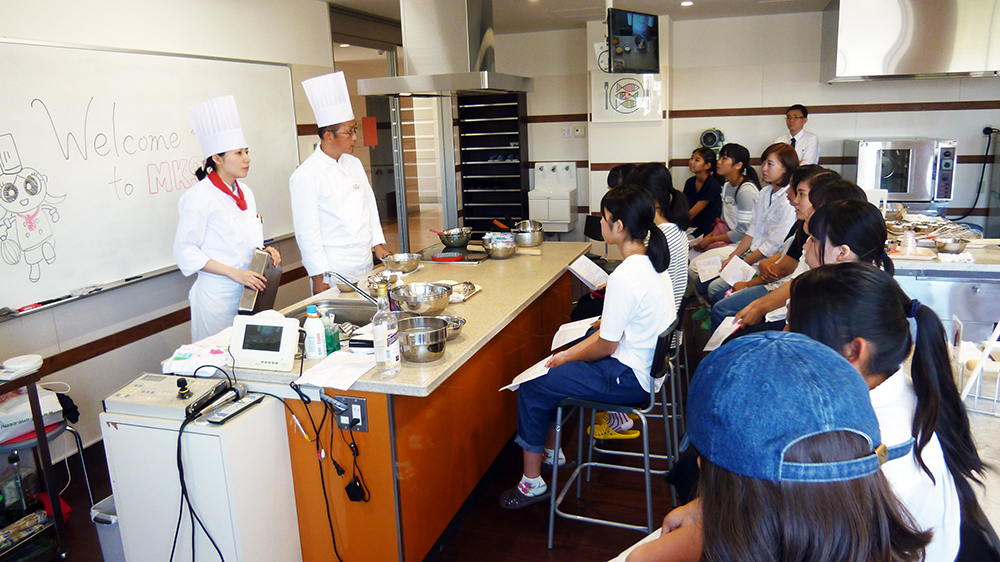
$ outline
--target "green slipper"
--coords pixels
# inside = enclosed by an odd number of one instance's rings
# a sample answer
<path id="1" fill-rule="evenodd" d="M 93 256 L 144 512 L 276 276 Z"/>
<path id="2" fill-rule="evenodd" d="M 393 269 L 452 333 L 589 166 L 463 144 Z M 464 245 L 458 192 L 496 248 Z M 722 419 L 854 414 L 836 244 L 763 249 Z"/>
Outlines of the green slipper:
<path id="1" fill-rule="evenodd" d="M 700 308 L 692 315 L 692 319 L 696 321 L 700 321 L 705 319 L 710 316 L 710 312 L 708 308 Z"/>
<path id="2" fill-rule="evenodd" d="M 707 318 L 700 324 L 700 328 L 704 330 L 710 330 L 712 329 L 712 325 L 711 318 Z"/>

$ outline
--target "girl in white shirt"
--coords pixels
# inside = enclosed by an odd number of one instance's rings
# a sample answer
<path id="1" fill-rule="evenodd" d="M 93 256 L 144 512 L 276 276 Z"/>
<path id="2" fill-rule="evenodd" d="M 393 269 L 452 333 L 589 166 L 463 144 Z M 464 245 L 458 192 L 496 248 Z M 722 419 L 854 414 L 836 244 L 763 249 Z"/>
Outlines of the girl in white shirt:
<path id="1" fill-rule="evenodd" d="M 952 375 L 944 328 L 933 310 L 908 297 L 890 275 L 868 264 L 842 263 L 812 269 L 792 282 L 788 318 L 789 329 L 808 335 L 838 351 L 858 369 L 868 384 L 884 443 L 890 446 L 915 438 L 912 454 L 888 462 L 881 468 L 894 491 L 922 529 L 934 531 L 926 552 L 926 561 L 953 561 L 959 553 L 959 547 L 972 549 L 974 539 L 966 545 L 965 537 L 983 539 L 982 534 L 960 532 L 961 526 L 984 528 L 985 518 L 970 484 L 981 483 L 985 467 L 973 442 L 966 410 Z M 846 250 L 824 238 L 813 243 L 828 263 L 836 261 L 838 253 Z M 912 351 L 910 378 L 901 365 Z M 910 319 L 915 322 L 916 339 L 912 338 Z M 972 553 L 959 556 L 959 560 L 976 558 Z"/>
<path id="2" fill-rule="evenodd" d="M 559 454 L 554 450 L 555 432 L 549 425 L 560 400 L 569 396 L 625 404 L 640 402 L 648 397 L 653 381 L 649 373 L 658 336 L 671 325 L 676 317 L 673 295 L 666 277 L 670 258 L 665 237 L 654 224 L 655 206 L 649 193 L 633 184 L 607 191 L 602 200 L 602 233 L 606 242 L 617 245 L 625 259 L 610 276 L 607 285 L 605 310 L 599 330 L 570 348 L 552 356 L 545 365 L 549 370 L 546 375 L 521 384 L 518 391 L 518 430 L 516 441 L 524 450 L 523 475 L 520 483 L 500 496 L 501 507 L 515 509 L 547 500 L 549 491 L 540 473 L 543 459 L 558 463 Z"/>
<path id="3" fill-rule="evenodd" d="M 789 144 L 775 143 L 768 147 L 762 155 L 761 171 L 763 178 L 769 185 L 761 191 L 754 208 L 752 220 L 745 236 L 730 255 L 722 264 L 723 269 L 733 257 L 741 257 L 747 264 L 751 265 L 780 251 L 785 235 L 795 221 L 795 211 L 784 194 L 789 188 L 790 176 L 798 166 L 798 157 L 795 151 Z M 697 287 L 700 295 L 709 299 L 710 304 L 714 304 L 723 298 L 731 285 L 718 277 L 709 284 L 699 283 Z"/>

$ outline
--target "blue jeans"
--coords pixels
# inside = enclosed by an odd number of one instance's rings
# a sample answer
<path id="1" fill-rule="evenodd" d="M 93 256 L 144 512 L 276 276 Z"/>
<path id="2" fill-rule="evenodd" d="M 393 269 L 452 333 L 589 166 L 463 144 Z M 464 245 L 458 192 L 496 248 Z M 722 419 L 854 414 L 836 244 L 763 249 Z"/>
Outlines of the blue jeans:
<path id="1" fill-rule="evenodd" d="M 717 328 L 726 317 L 734 316 L 753 301 L 765 295 L 769 292 L 764 285 L 751 286 L 733 293 L 729 296 L 721 299 L 712 306 L 711 313 L 712 327 L 713 331 Z"/>
<path id="2" fill-rule="evenodd" d="M 572 361 L 551 369 L 546 375 L 521 384 L 518 391 L 518 432 L 515 441 L 526 451 L 532 453 L 543 453 L 547 434 L 560 400 L 567 397 L 595 400 L 618 404 L 630 404 L 644 402 L 649 396 L 649 392 L 643 389 L 631 368 L 610 356 L 593 362 Z"/>
<path id="3" fill-rule="evenodd" d="M 696 292 L 708 301 L 711 306 L 722 299 L 725 293 L 731 286 L 728 282 L 724 281 L 721 277 L 716 277 L 710 281 L 703 283 L 699 281 L 696 284 Z"/>

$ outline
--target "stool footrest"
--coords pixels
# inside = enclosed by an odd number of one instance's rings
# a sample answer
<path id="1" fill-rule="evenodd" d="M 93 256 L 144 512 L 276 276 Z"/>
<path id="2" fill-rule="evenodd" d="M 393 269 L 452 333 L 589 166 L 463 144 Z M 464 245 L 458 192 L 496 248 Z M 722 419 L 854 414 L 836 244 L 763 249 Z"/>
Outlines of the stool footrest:
<path id="1" fill-rule="evenodd" d="M 560 506 L 566 495 L 573 485 L 576 479 L 580 477 L 583 469 L 592 467 L 605 468 L 617 470 L 622 470 L 630 472 L 645 473 L 645 469 L 641 468 L 605 463 L 597 462 L 586 462 L 576 467 L 570 475 L 554 500 L 555 504 L 554 509 L 555 513 L 564 518 L 600 524 L 619 528 L 630 529 L 642 532 L 651 533 L 653 529 L 643 525 L 637 525 L 567 513 L 560 510 Z"/>

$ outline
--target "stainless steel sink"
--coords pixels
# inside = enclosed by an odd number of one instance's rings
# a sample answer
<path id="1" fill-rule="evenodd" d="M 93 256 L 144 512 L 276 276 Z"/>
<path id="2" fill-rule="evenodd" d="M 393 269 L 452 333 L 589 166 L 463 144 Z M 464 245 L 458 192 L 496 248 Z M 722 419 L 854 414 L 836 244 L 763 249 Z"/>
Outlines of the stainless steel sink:
<path id="1" fill-rule="evenodd" d="M 375 306 L 363 300 L 351 299 L 327 299 L 308 303 L 316 306 L 321 317 L 325 316 L 329 310 L 335 313 L 335 322 L 339 323 L 350 322 L 358 326 L 367 325 L 377 310 Z M 284 312 L 286 317 L 299 319 L 300 323 L 304 323 L 307 313 L 307 304 Z"/>

